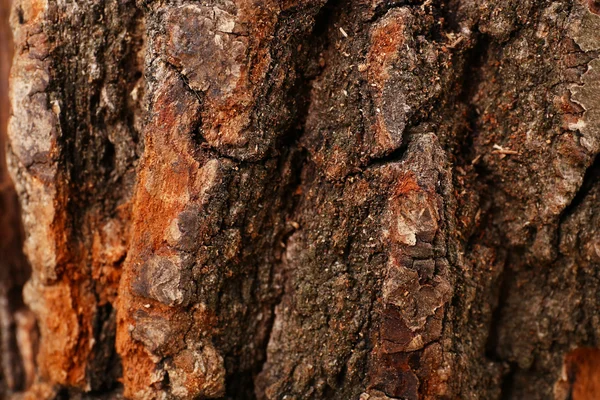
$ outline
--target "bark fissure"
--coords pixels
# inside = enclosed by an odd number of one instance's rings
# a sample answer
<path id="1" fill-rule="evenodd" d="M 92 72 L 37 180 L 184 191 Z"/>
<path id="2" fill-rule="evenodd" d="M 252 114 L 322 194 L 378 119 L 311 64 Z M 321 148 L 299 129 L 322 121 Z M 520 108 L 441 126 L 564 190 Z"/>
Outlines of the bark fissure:
<path id="1" fill-rule="evenodd" d="M 583 179 L 570 203 L 562 210 L 559 219 L 559 227 L 558 244 L 560 241 L 560 228 L 565 222 L 577 209 L 588 195 L 600 178 L 600 156 L 596 154 L 592 163 L 585 171 Z"/>

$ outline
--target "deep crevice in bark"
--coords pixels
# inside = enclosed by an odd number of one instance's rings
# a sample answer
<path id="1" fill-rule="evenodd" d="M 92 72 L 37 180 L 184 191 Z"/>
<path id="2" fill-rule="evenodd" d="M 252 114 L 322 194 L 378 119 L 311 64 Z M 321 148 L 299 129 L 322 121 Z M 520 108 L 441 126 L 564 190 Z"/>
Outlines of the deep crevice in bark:
<path id="1" fill-rule="evenodd" d="M 292 91 L 296 94 L 296 100 L 299 104 L 295 119 L 291 123 L 289 133 L 281 137 L 278 145 L 286 149 L 279 159 L 285 161 L 288 157 L 285 152 L 289 153 L 293 159 L 283 168 L 289 168 L 289 174 L 292 178 L 288 184 L 288 188 L 281 193 L 284 203 L 283 209 L 285 210 L 284 218 L 288 226 L 287 230 L 281 233 L 281 240 L 276 239 L 274 245 L 279 248 L 275 250 L 276 258 L 279 258 L 271 268 L 271 276 L 281 275 L 280 290 L 271 306 L 271 318 L 267 328 L 268 332 L 263 343 L 263 361 L 257 371 L 261 373 L 267 360 L 267 347 L 270 341 L 275 319 L 275 309 L 281 304 L 287 284 L 289 272 L 285 260 L 288 243 L 293 234 L 302 229 L 293 219 L 300 200 L 297 192 L 302 188 L 303 184 L 301 175 L 306 163 L 310 162 L 308 151 L 301 147 L 300 143 L 306 129 L 306 120 L 312 100 L 311 93 L 313 82 L 321 72 L 318 66 L 322 48 L 327 46 L 328 39 L 327 30 L 331 22 L 332 16 L 341 5 L 340 0 L 328 0 L 315 17 L 311 35 L 299 45 L 307 49 L 306 58 L 299 69 L 299 76 Z M 255 392 L 254 382 L 255 375 L 250 382 L 252 394 Z M 282 167 L 281 162 L 278 169 Z"/>

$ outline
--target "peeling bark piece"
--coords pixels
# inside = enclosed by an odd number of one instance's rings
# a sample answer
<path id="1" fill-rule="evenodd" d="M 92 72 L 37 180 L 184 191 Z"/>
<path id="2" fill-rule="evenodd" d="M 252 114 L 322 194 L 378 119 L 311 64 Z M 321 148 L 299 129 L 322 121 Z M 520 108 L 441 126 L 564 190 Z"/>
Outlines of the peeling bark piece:
<path id="1" fill-rule="evenodd" d="M 408 156 L 401 162 L 391 166 L 395 171 L 396 180 L 394 194 L 388 199 L 386 217 L 389 227 L 381 233 L 390 241 L 387 267 L 381 289 L 381 304 L 375 308 L 381 319 L 378 330 L 371 333 L 377 344 L 370 357 L 369 388 L 380 390 L 392 397 L 419 398 L 420 386 L 437 379 L 436 374 L 421 363 L 425 347 L 441 339 L 443 330 L 442 320 L 453 294 L 452 282 L 457 278 L 451 276 L 449 268 L 444 268 L 443 257 L 439 263 L 442 268 L 436 268 L 436 260 L 414 260 L 404 250 L 415 246 L 418 241 L 436 242 L 443 249 L 442 257 L 446 255 L 448 243 L 439 222 L 447 207 L 455 201 L 444 189 L 450 185 L 446 161 L 436 135 L 426 134 L 414 138 L 407 151 Z M 427 265 L 432 274 L 426 283 L 422 283 L 417 267 Z M 443 346 L 440 350 L 441 357 L 447 350 Z M 397 382 L 404 383 L 396 387 Z"/>
<path id="2" fill-rule="evenodd" d="M 375 108 L 375 120 L 373 128 L 375 139 L 375 145 L 372 152 L 374 157 L 387 153 L 397 148 L 401 145 L 406 123 L 414 106 L 419 106 L 407 103 L 407 91 L 414 90 L 413 85 L 398 82 L 398 78 L 402 80 L 412 80 L 402 74 L 411 74 L 398 65 L 400 60 L 406 60 L 414 65 L 417 56 L 411 48 L 412 34 L 413 16 L 408 8 L 399 8 L 389 12 L 376 24 L 372 28 L 370 34 L 370 45 L 366 60 L 367 75 Z"/>
<path id="3" fill-rule="evenodd" d="M 410 348 L 415 349 L 413 344 L 417 342 L 413 332 L 404 322 L 402 315 L 396 307 L 392 306 L 386 308 L 383 315 L 379 334 L 382 340 L 383 350 L 386 353 L 395 353 L 405 351 Z"/>
<path id="4" fill-rule="evenodd" d="M 391 206 L 392 217 L 395 221 L 390 229 L 390 235 L 393 239 L 405 245 L 412 246 L 416 245 L 417 240 L 425 242 L 431 242 L 437 233 L 439 216 L 437 209 L 432 205 L 432 201 L 429 195 L 420 191 L 412 191 L 402 196 L 398 196 Z"/>
<path id="5" fill-rule="evenodd" d="M 383 299 L 386 303 L 397 306 L 403 316 L 404 320 L 413 331 L 417 329 L 423 329 L 429 317 L 435 314 L 437 310 L 450 300 L 452 293 L 451 287 L 447 281 L 443 278 L 439 277 L 434 277 L 435 286 L 429 285 L 420 285 L 418 282 L 418 274 L 414 271 L 404 268 L 391 267 L 383 288 Z"/>
<path id="6" fill-rule="evenodd" d="M 600 49 L 600 44 L 598 43 L 600 24 L 600 15 L 593 10 L 593 2 L 589 2 L 587 6 L 584 4 L 580 4 L 575 11 L 576 18 L 574 18 L 574 25 L 569 27 L 570 35 L 583 51 L 587 52 Z"/>
<path id="7" fill-rule="evenodd" d="M 193 204 L 185 209 L 175 218 L 171 222 L 168 227 L 165 235 L 168 244 L 173 247 L 183 251 L 190 252 L 196 251 L 201 244 L 200 237 L 200 232 L 202 221 L 201 208 Z"/>
<path id="8" fill-rule="evenodd" d="M 387 396 L 394 398 L 400 398 L 412 400 L 419 400 L 419 381 L 412 368 L 411 363 L 411 355 L 403 353 L 397 353 L 399 354 L 383 355 L 373 364 L 373 372 L 376 377 L 371 383 L 369 387 L 370 391 L 375 390 L 383 392 Z"/>

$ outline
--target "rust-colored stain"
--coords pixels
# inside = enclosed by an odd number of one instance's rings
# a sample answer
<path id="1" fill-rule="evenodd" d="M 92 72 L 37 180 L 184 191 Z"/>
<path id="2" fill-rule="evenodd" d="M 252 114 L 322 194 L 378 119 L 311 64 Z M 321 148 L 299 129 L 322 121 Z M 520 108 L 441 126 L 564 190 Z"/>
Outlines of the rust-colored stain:
<path id="1" fill-rule="evenodd" d="M 575 400 L 592 400 L 600 398 L 600 349 L 594 348 L 578 348 L 568 353 L 565 357 L 562 375 L 555 388 L 555 398 L 558 400 L 568 399 Z"/>
<path id="2" fill-rule="evenodd" d="M 399 178 L 394 191 L 394 196 L 400 196 L 408 194 L 409 192 L 422 190 L 419 186 L 415 176 L 413 173 L 410 172 Z"/>
<path id="3" fill-rule="evenodd" d="M 149 255 L 153 253 L 163 257 L 176 256 L 175 252 L 169 248 L 165 240 L 165 235 L 174 217 L 180 213 L 193 195 L 195 179 L 201 165 L 190 155 L 194 153 L 188 134 L 197 117 L 194 113 L 190 113 L 196 100 L 190 93 L 186 92 L 182 82 L 175 75 L 171 74 L 165 77 L 165 89 L 159 93 L 155 102 L 153 123 L 148 126 L 145 153 L 141 165 L 138 184 L 133 207 L 132 236 L 122 276 L 117 307 L 118 312 L 117 333 L 117 350 L 122 359 L 125 396 L 133 398 L 145 398 L 150 395 L 152 388 L 162 382 L 163 376 L 157 372 L 156 361 L 141 342 L 133 339 L 132 334 L 138 323 L 134 317 L 137 312 L 149 311 L 157 319 L 171 320 L 174 312 L 154 301 L 133 295 L 132 291 L 137 276 L 142 273 L 140 269 Z"/>
<path id="4" fill-rule="evenodd" d="M 410 23 L 411 13 L 402 8 L 389 13 L 372 30 L 370 47 L 367 56 L 367 69 L 365 73 L 368 76 L 376 106 L 375 124 L 372 128 L 377 142 L 377 148 L 385 150 L 395 148 L 401 140 L 390 133 L 382 112 L 384 106 L 383 91 L 394 68 L 394 63 L 401 57 L 407 34 L 407 23 Z"/>

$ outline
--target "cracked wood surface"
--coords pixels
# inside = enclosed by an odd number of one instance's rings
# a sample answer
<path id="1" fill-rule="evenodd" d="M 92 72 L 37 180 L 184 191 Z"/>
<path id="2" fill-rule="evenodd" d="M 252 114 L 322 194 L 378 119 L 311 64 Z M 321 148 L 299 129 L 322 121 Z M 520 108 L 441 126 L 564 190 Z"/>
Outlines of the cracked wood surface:
<path id="1" fill-rule="evenodd" d="M 10 81 L 7 161 L 20 203 L 24 249 L 32 274 L 20 293 L 28 265 L 17 258 L 0 276 L 3 389 L 16 398 L 257 399 L 581 399 L 598 397 L 600 323 L 598 319 L 600 248 L 598 236 L 600 124 L 600 7 L 594 0 L 408 1 L 368 0 L 120 0 L 69 2 L 47 0 L 14 0 L 10 19 L 15 47 Z M 15 220 L 0 226 L 5 249 L 4 232 L 20 232 Z M 17 214 L 2 205 L 0 216 Z"/>

